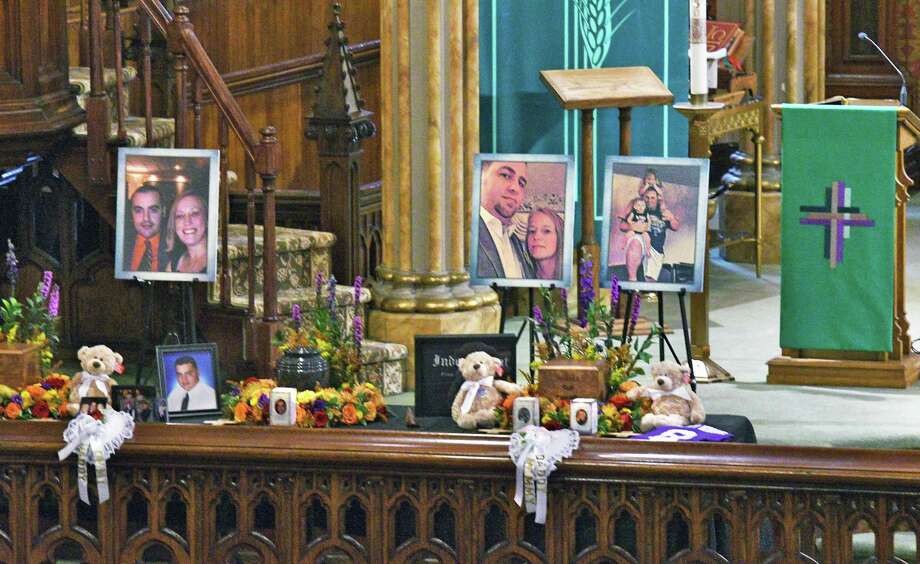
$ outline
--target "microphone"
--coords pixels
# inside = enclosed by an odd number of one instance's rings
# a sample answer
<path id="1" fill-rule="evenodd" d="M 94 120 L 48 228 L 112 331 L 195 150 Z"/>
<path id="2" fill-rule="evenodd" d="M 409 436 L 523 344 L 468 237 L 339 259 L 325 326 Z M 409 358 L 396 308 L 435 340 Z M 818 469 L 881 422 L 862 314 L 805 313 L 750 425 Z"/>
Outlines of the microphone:
<path id="1" fill-rule="evenodd" d="M 899 98 L 899 101 L 902 106 L 907 106 L 907 82 L 905 77 L 898 66 L 894 63 L 875 41 L 874 41 L 864 32 L 858 32 L 858 38 L 871 44 L 883 57 L 897 73 L 900 77 L 902 82 Z"/>

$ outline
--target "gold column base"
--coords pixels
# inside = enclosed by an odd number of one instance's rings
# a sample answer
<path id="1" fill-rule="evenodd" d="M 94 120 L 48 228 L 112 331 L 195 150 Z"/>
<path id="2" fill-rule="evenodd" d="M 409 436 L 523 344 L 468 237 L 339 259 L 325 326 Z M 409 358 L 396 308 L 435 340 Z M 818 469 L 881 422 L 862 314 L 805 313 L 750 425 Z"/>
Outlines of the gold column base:
<path id="1" fill-rule="evenodd" d="M 409 313 L 413 312 L 437 314 L 471 310 L 487 305 L 498 304 L 498 296 L 491 288 L 470 286 L 468 272 L 427 273 L 409 272 L 401 272 L 381 267 L 377 273 L 377 281 L 373 287 L 374 307 L 379 310 L 394 313 Z"/>
<path id="2" fill-rule="evenodd" d="M 465 334 L 494 333 L 498 332 L 501 314 L 499 304 L 488 304 L 470 310 L 441 313 L 424 313 L 416 312 L 404 313 L 375 310 L 369 312 L 368 334 L 372 339 L 405 345 L 408 349 L 407 373 L 405 385 L 408 390 L 415 390 L 415 351 L 414 347 L 416 335 Z"/>

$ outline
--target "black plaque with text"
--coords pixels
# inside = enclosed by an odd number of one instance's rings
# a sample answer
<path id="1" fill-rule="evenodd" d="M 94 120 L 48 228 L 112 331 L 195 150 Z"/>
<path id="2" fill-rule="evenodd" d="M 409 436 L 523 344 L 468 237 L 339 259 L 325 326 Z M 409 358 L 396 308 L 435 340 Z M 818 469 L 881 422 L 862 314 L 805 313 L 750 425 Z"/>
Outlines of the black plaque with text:
<path id="1" fill-rule="evenodd" d="M 456 363 L 467 354 L 480 350 L 480 344 L 494 349 L 497 357 L 502 359 L 504 370 L 503 379 L 514 382 L 515 378 L 517 336 L 513 334 L 467 334 L 461 335 L 415 336 L 415 369 L 416 379 L 415 414 L 420 417 L 450 417 L 450 409 L 454 399 L 451 393 L 452 387 L 462 379 Z"/>

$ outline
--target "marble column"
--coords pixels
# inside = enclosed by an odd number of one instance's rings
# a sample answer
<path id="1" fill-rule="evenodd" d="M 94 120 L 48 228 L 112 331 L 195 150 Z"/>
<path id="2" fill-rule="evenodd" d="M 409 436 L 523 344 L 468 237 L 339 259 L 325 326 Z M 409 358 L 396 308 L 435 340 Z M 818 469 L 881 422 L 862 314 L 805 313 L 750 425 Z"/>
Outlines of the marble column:
<path id="1" fill-rule="evenodd" d="M 475 0 L 383 0 L 381 7 L 381 59 L 381 71 L 389 76 L 381 79 L 381 134 L 383 175 L 382 197 L 388 208 L 384 216 L 385 255 L 373 288 L 374 307 L 369 316 L 369 334 L 374 338 L 409 346 L 409 388 L 413 388 L 414 336 L 421 334 L 481 333 L 497 332 L 500 315 L 497 295 L 488 287 L 470 287 L 467 269 L 470 196 L 467 171 L 478 148 L 478 6 Z"/>
<path id="2" fill-rule="evenodd" d="M 775 18 L 776 6 L 774 0 L 763 0 L 761 13 L 762 55 L 761 65 L 762 73 L 761 81 L 763 86 L 762 91 L 765 104 L 768 109 L 776 100 L 775 69 Z M 765 116 L 764 128 L 765 150 L 771 154 L 776 151 L 774 130 L 775 120 L 773 113 L 768 110 Z"/>
<path id="3" fill-rule="evenodd" d="M 805 34 L 804 64 L 805 98 L 807 102 L 812 103 L 819 100 L 818 89 L 818 59 L 819 55 L 818 22 L 819 0 L 805 0 L 804 21 L 804 28 L 809 32 Z"/>
<path id="4" fill-rule="evenodd" d="M 798 103 L 800 100 L 799 79 L 800 75 L 799 66 L 799 60 L 798 37 L 799 32 L 798 17 L 798 0 L 786 0 L 786 78 L 785 82 L 786 88 L 786 92 L 785 99 L 786 103 Z"/>

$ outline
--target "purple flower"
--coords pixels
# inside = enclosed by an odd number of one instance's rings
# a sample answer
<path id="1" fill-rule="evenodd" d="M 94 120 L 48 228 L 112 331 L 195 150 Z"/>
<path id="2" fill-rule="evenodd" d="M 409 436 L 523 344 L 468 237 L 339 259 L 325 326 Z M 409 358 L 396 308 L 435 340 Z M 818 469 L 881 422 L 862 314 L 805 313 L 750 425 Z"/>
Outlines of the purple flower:
<path id="1" fill-rule="evenodd" d="M 315 399 L 312 404 L 312 409 L 314 413 L 320 411 L 324 411 L 326 406 L 326 402 L 321 399 Z"/>
<path id="2" fill-rule="evenodd" d="M 301 308 L 299 304 L 293 304 L 291 312 L 291 318 L 294 324 L 295 324 L 295 328 L 299 329 L 302 321 L 302 315 Z"/>
<path id="3" fill-rule="evenodd" d="M 595 299 L 593 275 L 593 262 L 589 259 L 582 259 L 579 271 L 579 324 L 582 328 L 587 326 L 586 313 Z"/>
<path id="4" fill-rule="evenodd" d="M 353 319 L 353 337 L 354 343 L 360 353 L 361 346 L 363 341 L 364 335 L 363 319 L 357 315 Z"/>
<path id="5" fill-rule="evenodd" d="M 354 281 L 354 297 L 353 308 L 357 311 L 361 300 L 360 300 L 362 289 L 363 280 L 361 276 L 357 276 Z"/>
<path id="6" fill-rule="evenodd" d="M 545 322 L 543 316 L 541 308 L 538 306 L 534 306 L 532 311 L 534 320 L 537 325 L 540 326 L 544 325 Z"/>
<path id="7" fill-rule="evenodd" d="M 566 309 L 566 305 L 568 302 L 568 293 L 566 288 L 561 288 L 560 291 L 560 299 L 563 305 L 563 309 L 565 310 Z"/>
<path id="8" fill-rule="evenodd" d="M 270 400 L 267 394 L 262 393 L 264 394 L 261 394 L 258 402 L 259 406 L 262 410 L 267 410 L 270 404 Z"/>
<path id="9" fill-rule="evenodd" d="M 58 284 L 54 284 L 51 291 L 49 298 L 48 305 L 48 311 L 49 315 L 53 318 L 58 316 L 59 311 L 60 297 L 60 287 Z"/>
<path id="10" fill-rule="evenodd" d="M 330 312 L 334 312 L 336 307 L 336 286 L 337 282 L 334 276 L 330 276 L 328 280 L 328 285 L 327 304 Z"/>
<path id="11" fill-rule="evenodd" d="M 53 273 L 50 271 L 44 271 L 42 281 L 39 290 L 40 294 L 43 299 L 47 299 L 51 290 L 53 279 Z"/>
<path id="12" fill-rule="evenodd" d="M 15 295 L 15 288 L 19 270 L 18 265 L 18 260 L 15 253 L 15 248 L 11 240 L 8 238 L 8 250 L 5 256 L 5 261 L 7 269 L 7 276 L 12 288 L 11 295 Z"/>
<path id="13" fill-rule="evenodd" d="M 632 309 L 630 319 L 630 332 L 634 329 L 638 320 L 639 315 L 641 307 L 641 294 L 637 291 L 635 291 L 633 297 Z"/>
<path id="14" fill-rule="evenodd" d="M 236 397 L 240 396 L 241 393 L 239 388 L 235 387 L 233 387 L 230 392 L 230 395 L 234 397 Z"/>
<path id="15" fill-rule="evenodd" d="M 615 273 L 613 273 L 611 281 L 611 312 L 615 313 L 618 307 L 620 296 L 620 288 L 618 279 Z"/>
<path id="16" fill-rule="evenodd" d="M 318 307 L 321 297 L 323 288 L 325 284 L 325 280 L 322 273 L 317 273 L 315 277 L 315 302 L 314 307 Z"/>
<path id="17" fill-rule="evenodd" d="M 45 390 L 49 390 L 53 388 L 51 385 L 46 382 L 42 382 L 41 385 L 41 387 Z"/>
<path id="18" fill-rule="evenodd" d="M 23 405 L 23 401 L 22 397 L 19 393 L 15 393 L 11 398 L 11 402 L 18 404 L 20 407 Z"/>

